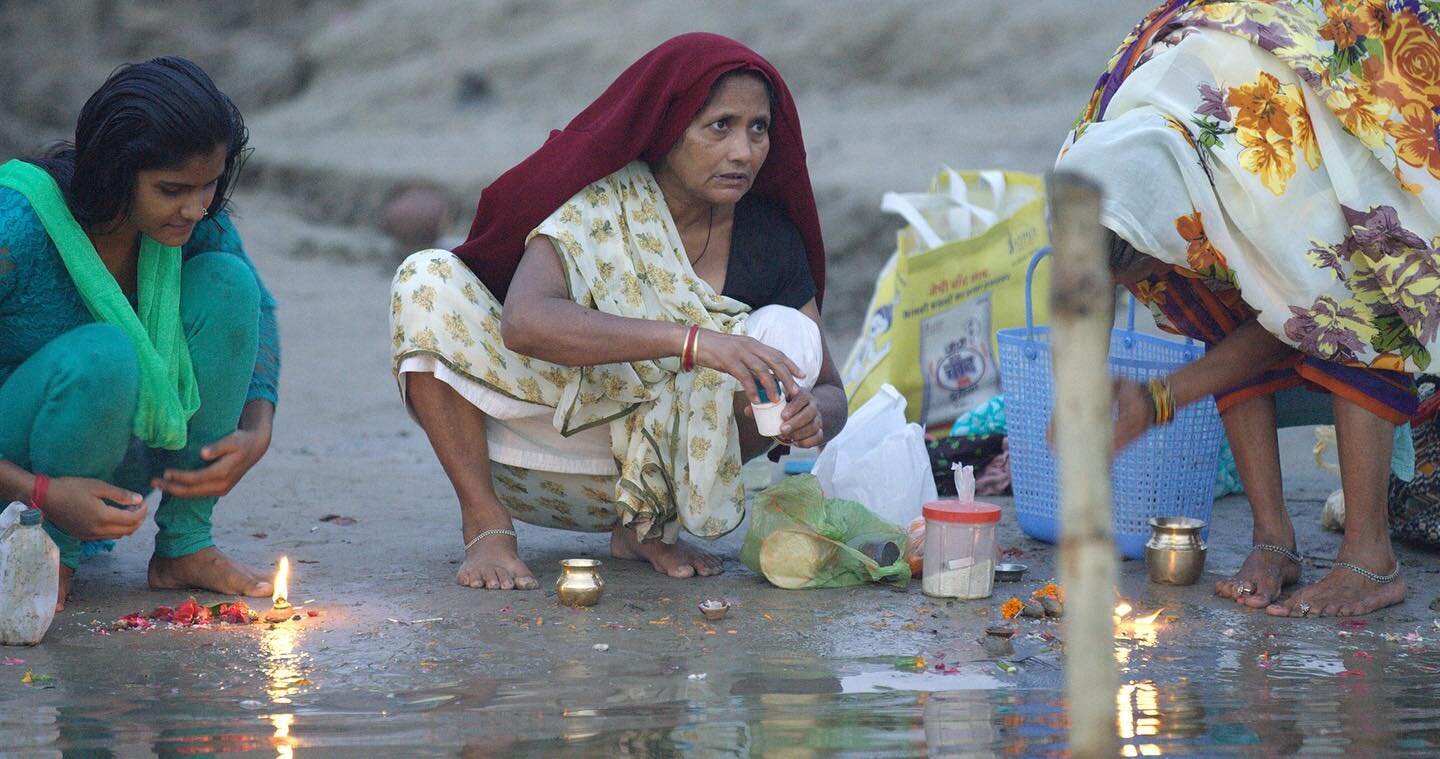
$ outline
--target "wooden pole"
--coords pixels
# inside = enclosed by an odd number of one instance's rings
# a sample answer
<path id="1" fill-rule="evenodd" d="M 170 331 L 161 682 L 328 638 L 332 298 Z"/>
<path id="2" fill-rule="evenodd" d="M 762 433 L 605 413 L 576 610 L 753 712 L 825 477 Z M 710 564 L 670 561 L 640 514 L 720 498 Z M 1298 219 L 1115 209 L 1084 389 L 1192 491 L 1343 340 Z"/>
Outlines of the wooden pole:
<path id="1" fill-rule="evenodd" d="M 1113 757 L 1118 755 L 1116 704 L 1118 681 L 1114 657 L 1113 609 L 1117 574 L 1116 557 L 1111 524 L 1112 394 L 1107 362 L 1109 340 L 1114 317 L 1114 291 L 1100 218 L 1101 196 L 1098 186 L 1074 174 L 1054 173 L 1049 182 L 1053 224 L 1053 260 L 1051 300 L 1055 443 L 1058 455 L 1061 508 L 1060 575 L 1065 592 L 1066 639 L 1064 649 L 1071 752 L 1076 757 Z"/>

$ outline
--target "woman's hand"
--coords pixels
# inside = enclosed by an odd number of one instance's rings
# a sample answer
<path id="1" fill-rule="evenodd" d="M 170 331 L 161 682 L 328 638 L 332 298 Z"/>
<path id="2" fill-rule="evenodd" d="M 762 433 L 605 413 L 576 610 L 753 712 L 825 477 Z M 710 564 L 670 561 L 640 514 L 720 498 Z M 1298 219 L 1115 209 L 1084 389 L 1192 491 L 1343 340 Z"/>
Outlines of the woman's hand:
<path id="1" fill-rule="evenodd" d="M 782 352 L 748 336 L 727 334 L 709 330 L 701 330 L 697 337 L 695 364 L 722 372 L 736 378 L 740 383 L 742 390 L 752 404 L 761 402 L 757 383 L 761 383 L 771 400 L 783 397 L 794 398 L 802 392 L 794 378 L 805 376 L 793 362 Z M 784 393 L 778 392 L 783 387 Z"/>
<path id="2" fill-rule="evenodd" d="M 808 390 L 800 389 L 797 393 L 790 396 L 786 405 L 782 412 L 782 422 L 777 440 L 782 444 L 802 448 L 814 448 L 825 442 L 822 416 L 812 394 Z"/>
<path id="3" fill-rule="evenodd" d="M 57 477 L 51 479 L 43 510 L 44 517 L 69 535 L 81 540 L 101 540 L 116 539 L 130 535 L 142 525 L 148 512 L 141 495 L 96 479 L 73 477 Z"/>
<path id="4" fill-rule="evenodd" d="M 271 437 L 273 406 L 269 401 L 258 400 L 248 403 L 236 431 L 202 448 L 200 457 L 211 465 L 195 470 L 168 469 L 151 484 L 174 496 L 187 498 L 227 495 L 244 476 L 267 452 Z"/>
<path id="5" fill-rule="evenodd" d="M 1113 430 L 1113 450 L 1117 453 L 1149 429 L 1155 422 L 1155 407 L 1149 391 L 1145 386 L 1116 377 L 1112 382 L 1112 395 L 1118 411 Z"/>
<path id="6" fill-rule="evenodd" d="M 1154 406 L 1148 389 L 1144 386 L 1119 378 L 1112 378 L 1112 398 L 1118 413 L 1113 425 L 1112 436 L 1113 451 L 1118 454 L 1124 447 L 1147 431 L 1154 424 Z M 1055 444 L 1055 420 L 1053 416 L 1047 428 L 1047 442 L 1053 448 Z"/>

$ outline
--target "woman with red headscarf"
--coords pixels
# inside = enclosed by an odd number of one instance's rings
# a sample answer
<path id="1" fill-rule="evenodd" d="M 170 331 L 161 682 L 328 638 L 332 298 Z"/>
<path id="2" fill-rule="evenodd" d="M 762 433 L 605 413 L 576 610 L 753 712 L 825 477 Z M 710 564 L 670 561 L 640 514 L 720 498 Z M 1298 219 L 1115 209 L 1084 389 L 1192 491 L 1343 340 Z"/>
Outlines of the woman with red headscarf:
<path id="1" fill-rule="evenodd" d="M 649 562 L 672 577 L 717 574 L 721 559 L 677 540 L 680 527 L 705 539 L 725 535 L 744 519 L 740 465 L 778 442 L 805 447 L 819 446 L 843 427 L 847 401 L 818 326 L 825 258 L 797 114 L 786 84 L 768 62 L 736 41 L 712 34 L 686 34 L 668 41 L 638 60 L 570 124 L 483 191 L 468 241 L 452 251 L 415 253 L 398 270 L 392 289 L 392 345 L 397 381 L 411 413 L 424 428 L 459 497 L 466 557 L 456 580 L 469 587 L 534 589 L 536 580 L 520 558 L 512 518 L 564 529 L 611 532 L 612 556 Z M 749 406 L 783 398 L 780 430 L 773 440 L 759 432 Z"/>

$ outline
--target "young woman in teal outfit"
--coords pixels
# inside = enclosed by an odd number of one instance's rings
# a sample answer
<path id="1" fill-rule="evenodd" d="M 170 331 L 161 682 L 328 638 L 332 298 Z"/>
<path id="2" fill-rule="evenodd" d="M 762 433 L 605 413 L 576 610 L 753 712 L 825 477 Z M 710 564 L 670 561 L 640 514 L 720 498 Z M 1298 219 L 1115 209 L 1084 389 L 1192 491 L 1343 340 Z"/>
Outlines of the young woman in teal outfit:
<path id="1" fill-rule="evenodd" d="M 74 141 L 33 162 L 13 160 L 0 167 L 0 504 L 18 499 L 39 507 L 62 556 L 57 608 L 63 608 L 84 541 L 114 539 L 135 532 L 148 512 L 142 494 L 157 488 L 162 494 L 155 516 L 159 529 L 147 577 L 152 588 L 196 588 L 247 596 L 269 596 L 270 582 L 217 550 L 210 535 L 212 508 L 266 452 L 270 440 L 280 359 L 273 300 L 260 281 L 224 208 L 246 147 L 247 133 L 238 110 L 195 63 L 173 56 L 120 67 L 87 102 L 78 117 Z"/>

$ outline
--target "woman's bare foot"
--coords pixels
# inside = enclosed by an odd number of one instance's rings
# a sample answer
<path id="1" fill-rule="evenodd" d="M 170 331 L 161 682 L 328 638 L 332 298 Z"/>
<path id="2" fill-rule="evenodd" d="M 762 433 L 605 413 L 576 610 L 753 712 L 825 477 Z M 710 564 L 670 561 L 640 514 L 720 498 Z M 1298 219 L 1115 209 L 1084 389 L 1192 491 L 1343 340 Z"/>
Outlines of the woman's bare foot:
<path id="1" fill-rule="evenodd" d="M 59 568 L 58 590 L 55 611 L 59 612 L 64 610 L 66 602 L 71 592 L 72 582 L 75 570 L 61 564 Z"/>
<path id="2" fill-rule="evenodd" d="M 641 543 L 632 529 L 622 527 L 612 530 L 611 555 L 618 559 L 642 561 L 649 561 L 655 570 L 676 578 L 688 578 L 696 575 L 711 576 L 723 573 L 723 560 L 718 556 L 678 541 L 674 544 L 656 543 Z"/>
<path id="3" fill-rule="evenodd" d="M 1232 577 L 1216 582 L 1215 593 L 1220 597 L 1233 599 L 1238 603 L 1253 608 L 1263 608 L 1274 602 L 1279 596 L 1282 589 L 1296 583 L 1300 579 L 1301 569 L 1298 563 L 1280 553 L 1254 547 L 1239 570 Z"/>
<path id="4" fill-rule="evenodd" d="M 1268 615 L 1290 617 L 1332 617 L 1361 616 L 1383 608 L 1401 603 L 1405 599 L 1407 588 L 1404 578 L 1398 578 L 1387 583 L 1377 583 L 1355 572 L 1337 566 L 1318 582 L 1300 589 L 1283 601 L 1269 605 L 1265 610 Z M 1393 559 L 1385 571 L 1393 570 L 1396 566 Z M 1371 572 L 1376 569 L 1366 566 Z"/>
<path id="5" fill-rule="evenodd" d="M 188 589 L 197 588 L 223 594 L 253 597 L 270 597 L 273 590 L 272 582 L 235 561 L 214 546 L 210 546 L 194 553 L 179 558 L 168 558 L 152 555 L 149 563 L 148 578 L 150 589 Z"/>
<path id="6" fill-rule="evenodd" d="M 516 538 L 503 534 L 494 534 L 485 537 L 468 549 L 463 563 L 456 576 L 457 583 L 469 588 L 533 590 L 539 587 L 538 582 L 528 568 L 518 557 L 518 543 Z"/>

